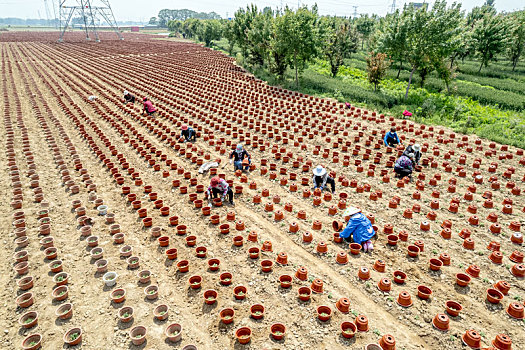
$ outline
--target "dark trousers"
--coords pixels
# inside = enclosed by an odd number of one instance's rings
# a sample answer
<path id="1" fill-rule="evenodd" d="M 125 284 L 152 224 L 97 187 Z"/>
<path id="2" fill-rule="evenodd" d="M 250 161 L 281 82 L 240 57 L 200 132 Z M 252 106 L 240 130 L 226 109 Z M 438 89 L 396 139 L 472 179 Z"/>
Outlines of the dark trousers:
<path id="1" fill-rule="evenodd" d="M 219 198 L 223 193 L 220 189 L 216 188 L 212 188 L 212 195 L 211 193 L 212 198 Z M 228 199 L 231 203 L 233 200 L 233 192 L 231 188 L 228 188 L 227 194 L 226 194 L 228 197 Z"/>
<path id="2" fill-rule="evenodd" d="M 395 138 L 387 138 L 386 143 L 387 143 L 389 147 L 394 147 L 398 144 L 399 144 L 398 140 Z"/>
<path id="3" fill-rule="evenodd" d="M 330 184 L 332 193 L 335 192 L 335 181 L 332 177 L 328 177 L 325 185 L 326 187 L 329 183 Z M 314 185 L 316 188 L 320 187 L 322 183 L 316 179 L 316 183 L 315 181 Z"/>
<path id="4" fill-rule="evenodd" d="M 196 132 L 193 130 L 188 130 L 188 131 L 187 135 L 184 135 L 186 141 L 196 141 Z"/>
<path id="5" fill-rule="evenodd" d="M 408 176 L 410 177 L 412 173 L 412 170 L 407 168 L 401 168 L 398 167 L 394 168 L 394 170 L 399 177 L 402 178 L 406 176 Z"/>

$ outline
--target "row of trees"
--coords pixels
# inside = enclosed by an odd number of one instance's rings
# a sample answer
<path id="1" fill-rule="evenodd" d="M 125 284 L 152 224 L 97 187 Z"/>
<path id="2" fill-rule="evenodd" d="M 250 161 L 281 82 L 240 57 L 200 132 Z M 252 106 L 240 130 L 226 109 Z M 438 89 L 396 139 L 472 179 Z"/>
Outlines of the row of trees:
<path id="1" fill-rule="evenodd" d="M 437 0 L 432 7 L 417 8 L 410 6 L 381 18 L 365 16 L 353 19 L 318 15 L 316 6 L 309 8 L 304 6 L 294 11 L 287 7 L 277 11 L 267 8 L 260 10 L 254 5 L 239 9 L 232 20 L 211 20 L 201 21 L 194 19 L 178 20 L 167 22 L 170 30 L 182 33 L 186 37 L 196 37 L 208 45 L 222 37 L 228 39 L 230 55 L 235 44 L 239 47 L 243 57 L 249 64 L 265 66 L 278 77 L 284 77 L 287 67 L 294 69 L 297 85 L 299 73 L 315 58 L 324 58 L 330 63 L 332 76 L 336 76 L 344 59 L 366 45 L 371 52 L 367 60 L 369 78 L 376 88 L 390 63 L 397 65 L 398 75 L 404 66 L 408 66 L 410 73 L 406 96 L 410 88 L 414 74 L 419 74 L 421 87 L 430 73 L 436 72 L 448 88 L 455 75 L 457 62 L 468 57 L 479 59 L 481 69 L 504 54 L 509 58 L 514 69 L 523 55 L 525 40 L 525 10 L 506 14 L 497 14 L 492 0 L 466 14 L 461 9 L 459 4 L 454 3 L 448 7 L 445 0 Z"/>
<path id="2" fill-rule="evenodd" d="M 197 12 L 192 10 L 186 9 L 171 10 L 169 9 L 164 9 L 159 11 L 158 17 L 150 17 L 149 24 L 153 25 L 157 25 L 161 27 L 167 27 L 169 22 L 175 20 L 184 21 L 184 20 L 192 18 L 204 20 L 211 19 L 219 19 L 222 17 L 214 12 L 207 13 L 203 12 Z"/>

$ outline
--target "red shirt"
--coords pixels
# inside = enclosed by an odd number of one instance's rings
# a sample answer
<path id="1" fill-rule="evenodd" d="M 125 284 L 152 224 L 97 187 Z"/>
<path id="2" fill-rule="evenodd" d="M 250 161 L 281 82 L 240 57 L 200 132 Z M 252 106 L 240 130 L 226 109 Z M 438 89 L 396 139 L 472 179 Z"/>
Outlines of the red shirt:
<path id="1" fill-rule="evenodd" d="M 148 101 L 143 102 L 144 106 L 148 112 L 155 112 L 156 110 L 153 105 L 151 101 L 150 100 L 146 100 Z"/>

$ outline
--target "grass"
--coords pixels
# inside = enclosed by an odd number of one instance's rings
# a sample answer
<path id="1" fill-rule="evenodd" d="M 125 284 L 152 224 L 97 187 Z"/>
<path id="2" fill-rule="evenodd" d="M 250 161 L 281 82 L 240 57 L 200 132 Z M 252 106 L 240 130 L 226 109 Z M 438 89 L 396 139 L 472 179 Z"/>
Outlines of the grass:
<path id="1" fill-rule="evenodd" d="M 332 78 L 329 73 L 329 66 L 326 61 L 319 60 L 309 66 L 301 75 L 299 88 L 295 84 L 292 70 L 287 71 L 283 80 L 279 81 L 264 67 L 246 67 L 251 73 L 270 84 L 324 98 L 332 98 L 388 115 L 401 116 L 402 111 L 406 109 L 413 113 L 412 120 L 422 124 L 447 126 L 458 132 L 466 134 L 474 134 L 493 141 L 518 147 L 525 148 L 525 63 L 520 63 L 514 72 L 507 62 L 497 62 L 485 67 L 478 74 L 479 62 L 472 61 L 459 62 L 457 78 L 451 85 L 451 94 L 447 94 L 443 83 L 434 75 L 429 75 L 425 83 L 425 88 L 419 88 L 419 77 L 415 76 L 407 100 L 403 99 L 409 74 L 408 69 L 402 69 L 399 80 L 395 79 L 397 74 L 397 67 L 390 68 L 377 93 L 367 81 L 366 72 L 365 52 L 358 52 L 345 61 L 345 65 L 341 67 L 338 77 Z M 214 42 L 214 48 L 228 54 L 228 42 L 224 39 Z M 244 63 L 238 48 L 234 47 L 233 54 L 239 64 Z"/>

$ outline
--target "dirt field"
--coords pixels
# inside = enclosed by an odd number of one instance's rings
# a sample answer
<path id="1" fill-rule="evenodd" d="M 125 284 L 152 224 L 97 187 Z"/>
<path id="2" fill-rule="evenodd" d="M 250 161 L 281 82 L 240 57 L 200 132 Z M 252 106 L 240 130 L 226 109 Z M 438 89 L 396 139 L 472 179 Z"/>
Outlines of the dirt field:
<path id="1" fill-rule="evenodd" d="M 290 92 L 254 79 L 222 54 L 191 43 L 151 40 L 150 35 L 126 34 L 123 42 L 104 32 L 102 43 L 84 42 L 81 34 L 71 34 L 64 44 L 54 43 L 54 33 L 20 33 L 0 34 L 3 117 L 0 138 L 6 155 L 0 159 L 1 176 L 2 286 L 3 307 L 0 311 L 0 349 L 22 349 L 22 341 L 31 334 L 41 334 L 41 349 L 182 349 L 190 343 L 201 349 L 363 349 L 367 344 L 395 338 L 395 349 L 463 349 L 462 336 L 472 328 L 480 337 L 482 347 L 489 347 L 502 332 L 512 340 L 513 349 L 525 348 L 525 322 L 506 314 L 510 304 L 522 311 L 525 291 L 522 243 L 516 243 L 525 227 L 525 158 L 521 150 L 458 134 L 444 128 L 420 125 L 331 101 Z M 335 242 L 332 221 L 343 221 L 344 206 L 356 206 L 375 221 L 377 235 L 374 252 L 351 255 L 348 244 Z M 382 132 L 394 125 L 406 144 L 416 142 L 423 145 L 422 168 L 409 183 L 397 182 L 390 163 L 400 150 L 387 149 L 382 143 Z M 197 173 L 201 163 L 220 159 L 217 173 L 234 182 L 235 204 L 209 208 L 212 215 L 205 215 L 204 193 L 213 175 Z M 321 163 L 335 175 L 337 189 L 335 197 L 311 195 L 311 169 Z M 237 143 L 244 143 L 256 169 L 236 175 L 226 157 Z M 141 115 L 142 103 L 127 107 L 122 101 L 122 90 L 128 90 L 140 100 L 149 96 L 158 110 L 155 117 Z M 368 319 L 369 331 L 357 331 L 351 339 L 342 336 L 341 325 L 363 315 Z M 194 144 L 177 143 L 181 124 L 190 124 L 200 135 Z M 105 286 L 97 265 L 102 258 L 118 276 L 115 286 Z M 481 271 L 465 288 L 456 285 L 456 275 L 475 264 Z M 310 287 L 316 278 L 323 281 L 323 293 L 312 293 L 309 301 L 299 301 L 299 287 Z M 487 290 L 502 279 L 510 285 L 509 293 L 489 292 L 502 300 L 496 303 L 487 302 Z M 74 326 L 82 329 L 80 345 L 65 345 L 63 335 Z M 146 342 L 133 346 L 130 331 L 139 325 L 147 328 Z M 172 343 L 164 333 L 170 324 L 182 325 L 182 339 Z M 449 331 L 436 330 L 431 321 L 439 314 L 449 315 Z M 243 346 L 235 337 L 240 327 L 251 328 L 251 341 Z M 442 253 L 450 254 L 451 264 L 432 272 L 429 259 L 446 260 Z M 458 317 L 445 312 L 446 301 L 457 301 L 463 307 Z M 284 340 L 275 340 L 270 333 L 274 323 L 286 326 Z M 58 283 L 68 286 L 67 298 L 59 302 L 52 294 Z M 325 323 L 317 318 L 317 307 L 325 305 L 331 309 L 331 319 Z M 66 319 L 57 318 L 56 309 L 71 302 L 73 315 Z M 414 305 L 405 309 L 396 302 L 401 291 L 408 292 Z M 153 310 L 161 304 L 170 307 L 165 320 L 155 319 Z M 119 321 L 119 310 L 130 306 L 134 310 L 131 322 Z M 255 320 L 249 313 L 254 304 L 264 305 L 264 318 Z M 424 248 L 415 259 L 407 255 L 407 246 L 424 243 Z M 233 323 L 223 323 L 219 314 L 226 307 L 234 310 Z M 33 303 L 26 307 L 18 306 L 16 297 L 31 292 Z M 96 210 L 95 200 L 107 206 L 114 223 Z M 208 289 L 217 291 L 216 302 L 208 306 L 203 295 Z M 418 285 L 432 289 L 430 300 L 418 298 Z M 112 302 L 113 290 L 125 289 L 125 302 Z M 38 312 L 38 324 L 28 329 L 34 313 L 19 324 L 22 314 Z M 342 297 L 349 300 L 349 312 L 341 312 L 335 305 Z M 390 292 L 379 291 L 378 284 L 385 277 L 391 281 Z M 247 287 L 244 300 L 234 298 L 235 286 Z M 202 276 L 202 288 L 191 289 L 191 276 Z M 273 271 L 265 273 L 260 269 L 262 260 L 273 261 Z M 370 280 L 361 280 L 357 273 L 362 266 L 370 270 Z M 394 270 L 406 273 L 404 284 L 394 283 Z M 281 275 L 292 276 L 291 288 L 280 287 Z M 57 255 L 45 247 L 44 238 L 52 236 Z M 70 278 L 62 280 L 50 269 L 60 267 Z M 308 270 L 306 281 L 295 277 L 300 266 Z M 25 291 L 19 286 L 31 275 L 34 285 Z M 221 274 L 231 272 L 230 285 L 221 285 Z M 348 262 L 341 264 L 335 260 L 340 252 L 347 252 Z M 249 248 L 261 248 L 259 258 L 249 258 Z M 140 283 L 141 271 L 150 271 L 151 281 Z M 190 271 L 180 273 L 178 264 L 187 259 Z M 385 262 L 385 273 L 372 268 L 377 260 Z M 196 257 L 197 247 L 207 247 L 206 258 Z M 498 243 L 501 255 L 488 249 L 490 241 Z M 148 286 L 158 286 L 158 298 L 146 292 Z M 131 258 L 122 256 L 122 247 L 132 246 Z M 157 236 L 169 237 L 169 246 L 161 246 Z M 327 253 L 317 253 L 319 242 L 326 242 Z M 396 245 L 387 244 L 389 234 L 400 238 Z M 176 260 L 168 259 L 166 251 L 176 248 Z M 469 240 L 459 236 L 463 229 L 471 230 Z M 235 236 L 243 237 L 242 247 L 233 245 Z M 103 258 L 92 257 L 97 248 L 103 248 Z M 196 237 L 195 246 L 188 246 L 188 236 Z M 261 251 L 268 240 L 273 251 Z M 220 224 L 212 224 L 213 215 L 218 215 Z M 74 201 L 86 210 L 74 210 Z M 409 218 L 413 205 L 421 206 Z M 138 256 L 140 266 L 129 265 Z M 303 242 L 306 231 L 313 241 Z M 299 232 L 289 232 L 295 222 Z M 126 190 L 137 197 L 131 202 Z M 153 192 L 162 203 L 150 199 Z M 458 202 L 457 213 L 449 205 Z M 475 214 L 480 223 L 470 224 Z"/>

